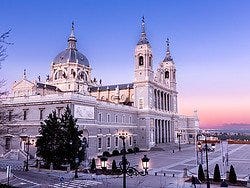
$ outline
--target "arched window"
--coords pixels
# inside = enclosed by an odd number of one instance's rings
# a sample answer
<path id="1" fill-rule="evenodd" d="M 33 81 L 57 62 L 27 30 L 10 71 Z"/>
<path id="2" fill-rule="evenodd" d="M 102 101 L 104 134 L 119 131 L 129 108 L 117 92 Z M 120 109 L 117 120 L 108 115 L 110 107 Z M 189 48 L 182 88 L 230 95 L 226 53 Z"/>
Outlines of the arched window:
<path id="1" fill-rule="evenodd" d="M 144 62 L 143 61 L 143 56 L 139 56 L 139 66 L 142 66 Z"/>
<path id="2" fill-rule="evenodd" d="M 58 72 L 56 72 L 55 76 L 55 80 L 59 79 L 58 78 Z"/>
<path id="3" fill-rule="evenodd" d="M 169 78 L 169 71 L 165 71 L 165 78 Z"/>
<path id="4" fill-rule="evenodd" d="M 152 57 L 150 55 L 149 60 L 149 66 L 153 65 L 152 64 Z"/>

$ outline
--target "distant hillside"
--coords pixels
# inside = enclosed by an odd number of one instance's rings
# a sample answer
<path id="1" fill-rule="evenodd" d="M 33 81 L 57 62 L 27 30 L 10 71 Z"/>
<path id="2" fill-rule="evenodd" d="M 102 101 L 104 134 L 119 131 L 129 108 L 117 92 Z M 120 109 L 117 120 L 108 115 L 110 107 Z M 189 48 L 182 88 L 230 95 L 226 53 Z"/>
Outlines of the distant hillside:
<path id="1" fill-rule="evenodd" d="M 211 129 L 226 130 L 250 130 L 250 124 L 236 123 L 226 123 L 228 124 L 218 125 L 210 126 L 206 126 L 202 127 L 201 125 L 201 128 L 206 129 Z"/>

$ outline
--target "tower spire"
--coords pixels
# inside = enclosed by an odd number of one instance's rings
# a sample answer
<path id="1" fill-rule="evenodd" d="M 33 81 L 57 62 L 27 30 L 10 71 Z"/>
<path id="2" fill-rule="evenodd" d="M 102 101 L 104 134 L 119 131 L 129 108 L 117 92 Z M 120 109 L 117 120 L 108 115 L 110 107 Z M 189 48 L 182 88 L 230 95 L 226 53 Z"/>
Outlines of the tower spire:
<path id="1" fill-rule="evenodd" d="M 71 28 L 71 33 L 68 39 L 68 48 L 71 49 L 76 49 L 76 43 L 77 41 L 74 34 L 74 21 L 72 21 Z"/>
<path id="2" fill-rule="evenodd" d="M 149 44 L 149 43 L 146 36 L 145 27 L 145 18 L 143 15 L 142 19 L 141 28 L 142 26 L 141 36 L 137 44 L 138 45 L 145 44 Z"/>
<path id="3" fill-rule="evenodd" d="M 167 38 L 166 43 L 167 48 L 166 51 L 166 56 L 163 61 L 163 62 L 172 61 L 173 60 L 170 53 L 170 43 L 169 38 Z"/>

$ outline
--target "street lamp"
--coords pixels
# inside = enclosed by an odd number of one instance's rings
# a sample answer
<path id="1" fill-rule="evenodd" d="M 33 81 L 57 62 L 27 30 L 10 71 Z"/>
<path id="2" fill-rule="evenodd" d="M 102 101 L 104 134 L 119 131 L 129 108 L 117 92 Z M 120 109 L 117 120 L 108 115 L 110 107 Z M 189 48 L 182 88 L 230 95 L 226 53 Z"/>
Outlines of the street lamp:
<path id="1" fill-rule="evenodd" d="M 178 143 L 178 147 L 179 151 L 181 151 L 180 140 L 180 138 L 182 134 L 181 133 L 177 133 Z"/>
<path id="2" fill-rule="evenodd" d="M 22 140 L 25 140 L 25 144 L 27 147 L 26 154 L 26 158 L 25 171 L 29 171 L 28 163 L 29 161 L 29 152 L 30 138 L 28 135 L 23 135 L 21 136 L 20 136 Z"/>
<path id="3" fill-rule="evenodd" d="M 206 161 L 206 175 L 207 183 L 206 181 L 207 185 L 207 188 L 210 188 L 209 174 L 208 167 L 208 151 L 207 138 L 206 134 L 204 134 L 205 138 L 205 147 Z M 199 151 L 203 152 L 202 151 L 202 146 L 201 142 L 198 142 L 197 146 L 198 146 Z M 199 136 L 201 135 L 197 135 L 197 139 Z"/>
<path id="4" fill-rule="evenodd" d="M 142 166 L 144 170 L 144 172 L 140 172 L 135 168 L 130 166 L 130 162 L 128 161 L 126 157 L 126 153 L 125 140 L 128 134 L 123 132 L 119 134 L 119 138 L 121 138 L 123 142 L 122 157 L 122 159 L 119 164 L 119 168 L 116 171 L 117 174 L 118 172 L 118 175 L 123 175 L 123 188 L 126 188 L 126 175 L 132 176 L 135 175 L 137 176 L 138 175 L 144 176 L 148 174 L 148 163 L 150 159 L 145 155 L 144 156 L 141 160 L 142 160 Z M 103 156 L 100 158 L 101 162 L 101 168 L 104 170 L 108 169 L 107 168 L 107 163 L 106 163 L 108 159 L 104 156 Z"/>
<path id="5" fill-rule="evenodd" d="M 74 178 L 78 178 L 78 172 L 79 158 L 77 156 L 75 159 L 76 166 Z"/>

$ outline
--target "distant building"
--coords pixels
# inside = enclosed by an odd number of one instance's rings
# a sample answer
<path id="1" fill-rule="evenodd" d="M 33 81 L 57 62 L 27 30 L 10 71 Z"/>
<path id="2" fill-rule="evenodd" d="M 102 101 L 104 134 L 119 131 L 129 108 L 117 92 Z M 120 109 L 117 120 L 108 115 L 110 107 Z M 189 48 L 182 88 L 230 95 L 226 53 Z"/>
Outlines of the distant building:
<path id="1" fill-rule="evenodd" d="M 111 152 L 115 149 L 121 150 L 122 146 L 121 140 L 118 133 L 127 132 L 126 144 L 128 148 L 138 147 L 142 149 L 149 149 L 160 143 L 171 143 L 178 142 L 177 133 L 181 133 L 181 143 L 193 142 L 195 137 L 195 133 L 198 128 L 198 119 L 197 115 L 191 116 L 184 116 L 178 114 L 176 82 L 176 67 L 170 53 L 169 40 L 167 40 L 167 45 L 166 56 L 155 71 L 153 69 L 153 54 L 151 46 L 146 36 L 144 19 L 143 18 L 141 36 L 135 48 L 134 57 L 134 83 L 107 85 L 102 85 L 102 81 L 91 77 L 91 71 L 92 69 L 86 56 L 79 52 L 76 45 L 77 40 L 74 34 L 74 27 L 73 23 L 71 33 L 68 39 L 68 48 L 57 55 L 51 64 L 50 73 L 45 82 L 41 82 L 40 78 L 36 81 L 28 81 L 25 71 L 22 79 L 14 84 L 12 88 L 12 93 L 2 100 L 2 105 L 8 112 L 9 120 L 3 125 L 1 146 L 0 151 L 3 157 L 8 158 L 20 158 L 25 155 L 25 140 L 28 136 L 31 142 L 30 149 L 30 153 L 35 156 L 35 144 L 36 140 L 39 135 L 40 124 L 53 110 L 57 111 L 59 117 L 67 105 L 69 105 L 80 129 L 84 131 L 82 137 L 87 138 L 88 144 L 87 156 L 90 158 L 100 154 L 105 151 Z M 11 120 L 13 114 L 20 114 L 20 117 L 14 121 Z"/>

